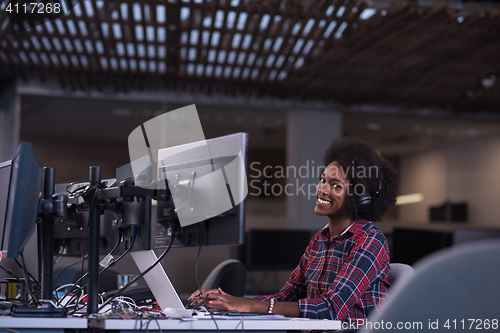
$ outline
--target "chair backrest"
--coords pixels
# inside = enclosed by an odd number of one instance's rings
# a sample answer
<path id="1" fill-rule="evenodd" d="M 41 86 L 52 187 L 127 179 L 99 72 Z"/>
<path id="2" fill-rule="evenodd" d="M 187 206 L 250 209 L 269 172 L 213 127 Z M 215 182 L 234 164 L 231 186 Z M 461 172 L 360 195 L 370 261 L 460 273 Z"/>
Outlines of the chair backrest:
<path id="1" fill-rule="evenodd" d="M 222 290 L 234 296 L 242 297 L 245 293 L 246 285 L 246 266 L 239 261 L 234 259 L 228 259 L 216 266 L 204 281 L 201 287 L 203 289 L 216 289 L 220 287 Z"/>
<path id="2" fill-rule="evenodd" d="M 414 269 L 409 265 L 400 263 L 390 263 L 390 272 L 388 276 L 388 281 L 393 287 L 395 283 L 396 283 L 408 278 L 414 273 Z"/>
<path id="3" fill-rule="evenodd" d="M 402 329 L 406 332 L 412 331 L 419 332 L 430 330 L 434 332 L 447 332 L 455 326 L 462 331 L 462 323 L 467 331 L 471 324 L 470 317 L 474 320 L 472 327 L 480 327 L 486 323 L 490 326 L 493 319 L 498 319 L 499 310 L 498 299 L 500 292 L 500 241 L 482 241 L 444 249 L 428 256 L 414 265 L 415 273 L 407 279 L 397 283 L 391 291 L 390 295 L 378 311 L 374 311 L 369 317 L 366 324 L 360 328 L 360 332 L 380 332 L 380 326 L 383 321 L 386 330 L 396 329 L 398 324 L 403 325 Z M 387 327 L 389 322 L 392 328 Z"/>

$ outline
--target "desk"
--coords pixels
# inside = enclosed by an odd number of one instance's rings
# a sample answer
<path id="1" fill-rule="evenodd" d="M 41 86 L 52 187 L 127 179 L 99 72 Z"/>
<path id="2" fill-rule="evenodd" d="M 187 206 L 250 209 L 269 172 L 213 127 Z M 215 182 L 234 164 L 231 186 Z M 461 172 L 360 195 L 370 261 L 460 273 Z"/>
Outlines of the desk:
<path id="1" fill-rule="evenodd" d="M 254 331 L 258 331 L 262 333 L 266 331 L 276 333 L 279 331 L 296 330 L 336 330 L 341 329 L 341 321 L 317 320 L 299 318 L 267 319 L 243 318 L 243 329 L 240 317 L 228 319 L 217 319 L 217 324 L 220 331 L 230 332 Z M 216 331 L 216 327 L 210 316 L 202 319 L 182 320 L 175 319 L 143 320 L 135 320 L 119 319 L 91 320 L 88 326 L 99 331 L 112 331 L 131 332 L 139 330 L 146 331 L 178 331 L 212 331 Z"/>
<path id="2" fill-rule="evenodd" d="M 25 317 L 18 317 L 2 316 L 0 319 L 0 331 L 8 329 L 25 333 L 37 333 L 41 332 L 46 333 L 54 333 L 58 332 L 61 333 L 74 331 L 82 329 L 87 329 L 88 325 L 88 320 L 85 318 L 47 318 Z"/>
<path id="3" fill-rule="evenodd" d="M 157 331 L 182 332 L 189 331 L 212 332 L 216 331 L 215 325 L 212 319 L 208 317 L 197 319 L 182 320 L 172 319 L 144 320 L 126 319 L 104 319 L 106 320 L 79 318 L 51 318 L 17 317 L 2 316 L 0 319 L 0 331 L 8 329 L 24 333 L 64 333 L 73 332 L 90 328 L 96 331 L 109 331 L 132 332 Z M 337 330 L 341 328 L 341 321 L 316 320 L 297 318 L 269 319 L 256 319 L 256 317 L 243 318 L 243 330 L 242 325 L 241 318 L 238 317 L 229 319 L 217 319 L 217 323 L 219 330 L 225 333 L 234 332 L 251 331 L 259 331 L 259 333 L 270 332 L 274 333 L 283 332 L 290 330 Z"/>

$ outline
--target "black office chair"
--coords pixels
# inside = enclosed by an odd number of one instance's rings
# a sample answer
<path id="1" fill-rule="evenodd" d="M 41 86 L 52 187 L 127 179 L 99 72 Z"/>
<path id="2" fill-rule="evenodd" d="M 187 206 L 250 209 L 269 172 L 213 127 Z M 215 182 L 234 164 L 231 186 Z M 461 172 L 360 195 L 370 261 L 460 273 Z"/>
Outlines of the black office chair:
<path id="1" fill-rule="evenodd" d="M 243 296 L 245 294 L 246 280 L 246 266 L 239 261 L 234 259 L 229 259 L 224 261 L 215 267 L 205 280 L 201 286 L 202 289 L 216 289 L 220 287 L 223 291 L 231 295 L 239 297 Z"/>
<path id="2" fill-rule="evenodd" d="M 400 283 L 400 282 L 409 278 L 413 275 L 414 271 L 414 269 L 409 265 L 401 263 L 390 263 L 390 272 L 388 276 L 388 281 L 391 285 L 391 289 L 396 283 L 396 282 Z"/>

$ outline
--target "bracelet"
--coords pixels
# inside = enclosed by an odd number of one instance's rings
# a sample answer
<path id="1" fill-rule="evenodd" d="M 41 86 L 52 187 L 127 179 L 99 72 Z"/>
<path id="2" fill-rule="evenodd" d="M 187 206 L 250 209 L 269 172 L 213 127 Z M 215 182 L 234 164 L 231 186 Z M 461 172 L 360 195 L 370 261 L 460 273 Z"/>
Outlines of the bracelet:
<path id="1" fill-rule="evenodd" d="M 269 307 L 268 310 L 268 314 L 273 314 L 273 309 L 275 300 L 273 299 L 275 298 L 271 298 L 270 301 Z"/>

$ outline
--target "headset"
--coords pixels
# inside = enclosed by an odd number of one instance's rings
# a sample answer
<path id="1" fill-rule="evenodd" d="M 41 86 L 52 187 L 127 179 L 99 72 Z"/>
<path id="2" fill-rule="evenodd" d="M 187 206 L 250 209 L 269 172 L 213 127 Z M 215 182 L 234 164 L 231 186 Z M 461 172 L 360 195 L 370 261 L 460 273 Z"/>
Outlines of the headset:
<path id="1" fill-rule="evenodd" d="M 368 212 L 372 205 L 372 195 L 368 192 L 366 192 L 356 198 L 356 205 L 358 213 L 364 213 Z M 379 187 L 373 195 L 374 197 L 378 195 L 380 193 L 382 186 L 382 179 L 380 179 L 379 183 Z"/>

